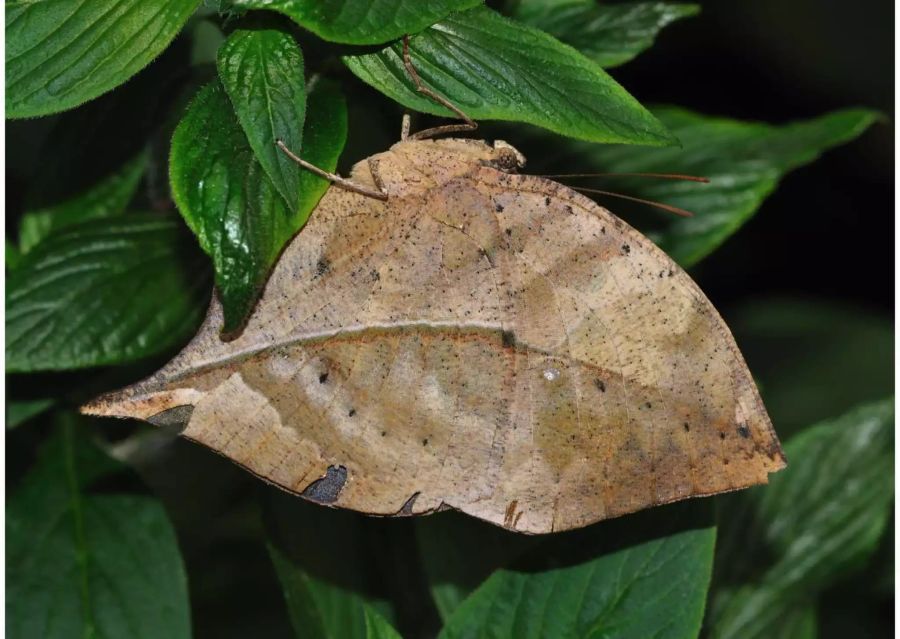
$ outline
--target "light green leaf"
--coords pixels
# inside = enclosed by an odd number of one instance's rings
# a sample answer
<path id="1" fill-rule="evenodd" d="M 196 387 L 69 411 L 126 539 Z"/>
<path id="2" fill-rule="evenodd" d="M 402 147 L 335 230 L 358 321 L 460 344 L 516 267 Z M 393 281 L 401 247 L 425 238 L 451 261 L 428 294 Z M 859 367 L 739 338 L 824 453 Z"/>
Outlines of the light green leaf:
<path id="1" fill-rule="evenodd" d="M 661 121 L 669 127 L 682 143 L 681 148 L 651 149 L 623 146 L 610 148 L 569 143 L 566 152 L 551 159 L 555 169 L 579 173 L 598 172 L 646 172 L 690 174 L 709 177 L 711 184 L 640 178 L 605 178 L 600 188 L 684 208 L 694 213 L 692 218 L 676 218 L 668 213 L 661 226 L 644 229 L 668 254 L 685 267 L 695 264 L 737 231 L 755 212 L 787 172 L 814 160 L 828 149 L 854 139 L 866 130 L 879 116 L 873 111 L 857 109 L 838 111 L 815 119 L 779 126 L 709 117 L 672 107 L 655 109 Z M 633 209 L 619 200 L 603 200 L 616 213 Z M 591 186 L 581 179 L 578 185 Z"/>
<path id="2" fill-rule="evenodd" d="M 667 129 L 597 65 L 575 50 L 541 31 L 506 18 L 487 8 L 480 7 L 448 17 L 410 39 L 412 63 L 426 85 L 446 98 L 476 120 L 507 120 L 530 123 L 567 136 L 595 142 L 616 142 L 653 145 L 669 145 L 677 142 Z M 395 43 L 379 52 L 342 58 L 350 70 L 367 83 L 409 108 L 432 114 L 455 117 L 450 111 L 416 92 L 402 61 L 402 44 Z"/>
<path id="3" fill-rule="evenodd" d="M 117 494 L 91 494 L 91 483 L 119 469 L 118 465 L 76 434 L 74 420 L 66 420 L 57 434 L 43 447 L 37 464 L 11 496 L 6 512 L 6 636 L 12 639 L 91 637 L 95 638 L 174 639 L 190 637 L 190 612 L 185 572 L 173 530 L 160 503 L 148 497 Z"/>
<path id="4" fill-rule="evenodd" d="M 83 192 L 76 194 L 65 200 L 27 210 L 20 221 L 19 247 L 22 253 L 27 253 L 45 237 L 54 230 L 90 219 L 103 218 L 122 213 L 135 193 L 147 164 L 147 155 L 142 153 L 123 166 Z"/>
<path id="5" fill-rule="evenodd" d="M 177 219 L 150 214 L 138 214 L 90 221 L 55 231 L 28 253 L 7 279 L 6 316 L 6 364 L 8 373 L 72 369 L 134 361 L 175 347 L 195 329 L 203 313 L 209 279 L 204 275 L 203 258 Z"/>
<path id="6" fill-rule="evenodd" d="M 217 62 L 220 80 L 230 99 L 237 117 L 258 162 L 292 211 L 297 210 L 301 199 L 301 174 L 306 172 L 276 147 L 276 140 L 281 140 L 292 150 L 299 153 L 303 148 L 303 130 L 306 108 L 306 95 L 303 57 L 300 49 L 290 35 L 273 28 L 239 29 L 230 34 L 218 53 Z"/>
<path id="7" fill-rule="evenodd" d="M 894 386 L 894 328 L 890 320 L 856 307 L 792 298 L 754 300 L 729 313 L 729 325 L 763 391 L 764 401 L 781 438 L 785 440 L 800 429 L 832 416 L 842 414 L 862 402 L 873 401 L 892 394 Z"/>
<path id="8" fill-rule="evenodd" d="M 175 131 L 170 156 L 170 182 L 174 199 L 183 217 L 213 261 L 217 289 L 224 308 L 224 329 L 226 333 L 239 329 L 252 308 L 272 266 L 286 243 L 303 225 L 329 185 L 327 181 L 306 171 L 301 172 L 298 209 L 290 211 L 255 157 L 221 84 L 217 80 L 200 91 Z M 321 80 L 312 83 L 309 88 L 303 158 L 324 170 L 334 170 L 346 138 L 347 115 L 344 99 L 333 85 Z"/>
<path id="9" fill-rule="evenodd" d="M 700 10 L 699 5 L 658 2 L 631 2 L 619 4 L 598 4 L 581 0 L 567 0 L 562 2 L 525 1 L 520 4 L 513 13 L 514 17 L 524 23 L 544 31 L 577 49 L 603 67 L 611 67 L 623 64 L 652 46 L 656 36 L 664 27 L 679 19 L 697 14 Z"/>
<path id="10" fill-rule="evenodd" d="M 266 9 L 282 13 L 325 40 L 349 44 L 380 44 L 400 37 L 405 34 L 415 33 L 442 19 L 453 11 L 466 9 L 482 4 L 482 0 L 269 0 L 231 0 L 231 6 L 236 9 Z"/>
<path id="11" fill-rule="evenodd" d="M 199 4 L 199 0 L 115 0 L 74 2 L 70 0 L 6 0 L 6 116 L 14 118 L 39 116 L 69 109 L 94 98 L 121 84 L 148 64 L 166 48 Z"/>
<path id="12" fill-rule="evenodd" d="M 773 477 L 768 487 L 753 488 L 723 501 L 720 519 L 721 541 L 717 559 L 717 588 L 710 614 L 711 636 L 717 639 L 770 637 L 788 611 L 809 604 L 817 594 L 858 568 L 873 554 L 889 520 L 893 495 L 894 404 L 892 399 L 865 405 L 841 417 L 806 430 L 793 437 L 785 447 L 789 468 Z"/>
<path id="13" fill-rule="evenodd" d="M 654 521 L 645 516 L 623 522 L 608 522 L 579 531 L 558 536 L 551 542 L 557 553 L 542 545 L 532 555 L 543 565 L 505 568 L 495 572 L 455 609 L 440 636 L 444 639 L 471 637 L 504 639 L 600 637 L 623 639 L 655 637 L 660 639 L 694 637 L 699 633 L 712 563 L 715 528 L 686 526 L 676 530 L 668 529 L 663 519 L 656 519 L 657 527 L 647 528 L 646 523 Z M 670 516 L 679 509 L 665 509 Z"/>

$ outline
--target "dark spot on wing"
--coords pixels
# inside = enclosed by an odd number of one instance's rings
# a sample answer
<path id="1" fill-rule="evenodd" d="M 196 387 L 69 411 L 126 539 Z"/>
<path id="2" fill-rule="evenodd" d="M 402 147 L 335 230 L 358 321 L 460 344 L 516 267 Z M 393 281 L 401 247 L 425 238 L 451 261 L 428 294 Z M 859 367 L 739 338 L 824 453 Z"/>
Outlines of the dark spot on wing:
<path id="1" fill-rule="evenodd" d="M 325 476 L 312 482 L 306 488 L 300 495 L 312 501 L 323 504 L 330 504 L 336 501 L 347 480 L 347 468 L 342 466 L 328 466 Z"/>

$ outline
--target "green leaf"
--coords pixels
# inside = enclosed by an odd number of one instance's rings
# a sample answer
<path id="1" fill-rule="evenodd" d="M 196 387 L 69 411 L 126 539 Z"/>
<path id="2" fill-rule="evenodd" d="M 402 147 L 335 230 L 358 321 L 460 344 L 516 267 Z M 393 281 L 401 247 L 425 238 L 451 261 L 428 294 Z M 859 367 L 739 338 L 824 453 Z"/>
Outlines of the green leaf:
<path id="1" fill-rule="evenodd" d="M 173 135 L 170 159 L 170 182 L 174 199 L 183 217 L 213 261 L 216 283 L 224 311 L 224 332 L 239 330 L 252 308 L 272 266 L 286 243 L 302 226 L 328 187 L 327 181 L 306 171 L 300 173 L 299 204 L 295 211 L 290 211 L 255 157 L 221 84 L 216 81 L 202 89 L 188 109 Z M 320 80 L 310 83 L 304 139 L 304 159 L 325 170 L 334 170 L 346 138 L 347 114 L 344 99 L 333 85 Z"/>
<path id="2" fill-rule="evenodd" d="M 17 246 L 7 237 L 5 240 L 5 245 L 4 260 L 6 269 L 9 270 L 15 269 L 21 260 L 21 254 Z"/>
<path id="3" fill-rule="evenodd" d="M 894 386 L 894 328 L 891 321 L 856 307 L 816 301 L 782 298 L 756 300 L 729 313 L 729 325 L 762 389 L 766 407 L 783 440 L 803 428 L 834 415 L 842 414 L 862 402 L 873 401 L 892 394 Z"/>
<path id="4" fill-rule="evenodd" d="M 11 429 L 16 427 L 43 413 L 55 404 L 57 400 L 50 398 L 41 398 L 43 399 L 25 400 L 7 400 L 6 407 L 6 428 Z"/>
<path id="5" fill-rule="evenodd" d="M 603 67 L 612 67 L 625 63 L 652 46 L 655 38 L 662 29 L 676 20 L 698 14 L 701 8 L 695 4 L 677 4 L 661 2 L 634 2 L 619 4 L 597 4 L 591 1 L 571 0 L 549 3 L 539 0 L 522 2 L 512 16 L 524 23 L 544 31 L 577 49 Z"/>
<path id="6" fill-rule="evenodd" d="M 372 529 L 380 523 L 390 525 L 397 522 L 379 522 L 348 511 L 333 511 L 289 495 L 268 493 L 263 500 L 263 517 L 269 542 L 269 552 L 284 593 L 291 622 L 297 637 L 304 639 L 360 639 L 391 635 L 392 629 L 385 617 L 392 617 L 392 611 L 385 598 L 385 584 L 392 578 L 373 567 L 379 557 L 372 554 L 372 543 L 393 537 L 383 531 L 375 537 Z M 390 553 L 388 548 L 380 548 L 378 555 Z M 381 568 L 391 570 L 388 561 Z M 394 573 L 403 571 L 394 566 Z"/>
<path id="7" fill-rule="evenodd" d="M 532 556 L 540 566 L 523 565 L 496 571 L 455 609 L 440 636 L 445 639 L 461 637 L 498 638 L 561 637 L 672 638 L 695 637 L 699 633 L 712 563 L 716 529 L 709 527 L 683 526 L 673 531 L 670 527 L 674 514 L 697 510 L 696 505 L 686 507 L 659 509 L 651 516 L 628 517 L 625 521 L 607 522 L 573 533 L 566 533 L 535 549 Z"/>
<path id="8" fill-rule="evenodd" d="M 172 528 L 161 505 L 156 500 L 141 496 L 117 494 L 92 494 L 90 484 L 120 469 L 118 465 L 76 434 L 73 420 L 67 420 L 42 450 L 37 464 L 11 496 L 6 513 L 6 636 L 11 639 L 91 637 L 128 637 L 136 639 L 175 639 L 190 636 L 190 612 L 185 572 Z"/>
<path id="9" fill-rule="evenodd" d="M 348 44 L 380 44 L 423 29 L 445 17 L 453 11 L 466 9 L 482 4 L 482 0 L 245 0 L 231 0 L 231 6 L 236 9 L 266 9 L 282 13 L 325 40 Z"/>
<path id="10" fill-rule="evenodd" d="M 123 83 L 158 56 L 178 33 L 198 4 L 200 0 L 107 0 L 103 2 L 60 0 L 6 0 L 6 116 L 11 118 L 39 116 L 69 109 L 94 98 Z"/>
<path id="11" fill-rule="evenodd" d="M 669 214 L 661 227 L 645 229 L 650 237 L 684 267 L 691 266 L 710 253 L 748 221 L 784 175 L 791 170 L 813 161 L 828 149 L 856 138 L 879 117 L 875 112 L 859 109 L 838 111 L 815 119 L 779 126 L 709 117 L 672 107 L 655 109 L 661 121 L 667 125 L 682 143 L 681 148 L 649 149 L 634 147 L 595 147 L 569 142 L 566 152 L 552 159 L 556 171 L 560 167 L 569 172 L 650 172 L 698 175 L 710 178 L 710 184 L 641 178 L 605 178 L 601 188 L 684 208 L 694 213 L 692 218 L 675 218 Z M 634 208 L 615 200 L 607 203 L 616 213 Z"/>
<path id="12" fill-rule="evenodd" d="M 365 612 L 366 635 L 367 639 L 401 639 L 401 636 L 387 620 L 379 613 L 371 607 L 366 607 Z"/>
<path id="13" fill-rule="evenodd" d="M 274 186 L 284 199 L 290 211 L 297 210 L 301 197 L 301 173 L 306 172 L 276 147 L 276 140 L 281 140 L 291 149 L 298 153 L 303 147 L 303 129 L 306 107 L 303 55 L 291 36 L 276 29 L 265 28 L 260 29 L 239 29 L 233 32 L 219 50 L 217 61 L 220 79 L 230 99 L 239 122 L 256 157 Z"/>
<path id="14" fill-rule="evenodd" d="M 789 610 L 778 622 L 777 627 L 773 628 L 773 634 L 767 636 L 772 639 L 818 639 L 818 628 L 817 609 L 811 605 L 807 605 Z"/>
<path id="15" fill-rule="evenodd" d="M 819 593 L 865 563 L 875 550 L 890 517 L 893 489 L 894 408 L 892 399 L 865 405 L 841 417 L 806 430 L 791 439 L 784 448 L 790 466 L 772 478 L 768 487 L 753 488 L 724 501 L 720 519 L 721 541 L 717 562 L 717 590 L 711 610 L 711 636 L 720 639 L 735 637 L 770 637 L 787 611 L 806 605 Z"/>
<path id="16" fill-rule="evenodd" d="M 147 164 L 147 155 L 142 153 L 117 170 L 83 192 L 72 196 L 66 200 L 27 210 L 20 223 L 19 248 L 23 254 L 28 252 L 53 230 L 86 220 L 107 217 L 122 213 L 135 193 Z"/>
<path id="17" fill-rule="evenodd" d="M 510 563 L 539 543 L 539 537 L 516 534 L 459 513 L 449 512 L 436 516 L 418 518 L 415 522 L 417 544 L 429 583 L 431 594 L 442 620 L 446 622 L 463 600 L 497 569 Z"/>
<path id="18" fill-rule="evenodd" d="M 7 279 L 6 316 L 6 363 L 8 373 L 71 369 L 133 361 L 175 347 L 195 329 L 203 312 L 207 289 L 202 256 L 194 249 L 192 240 L 175 218 L 144 214 L 89 221 L 54 232 L 27 254 Z"/>
<path id="19" fill-rule="evenodd" d="M 506 18 L 483 6 L 448 17 L 409 40 L 412 62 L 426 86 L 439 93 L 476 120 L 507 120 L 530 123 L 567 136 L 595 142 L 617 142 L 654 145 L 668 145 L 677 142 L 667 129 L 597 65 L 575 50 L 541 31 Z M 402 62 L 402 44 L 395 43 L 379 52 L 342 58 L 350 70 L 364 81 L 409 108 L 433 114 L 454 117 L 450 111 L 417 92 Z"/>
<path id="20" fill-rule="evenodd" d="M 314 577 L 293 563 L 275 547 L 270 546 L 270 555 L 283 588 L 291 622 L 298 639 L 390 639 L 400 636 L 385 618 L 358 594 L 353 591 Z"/>

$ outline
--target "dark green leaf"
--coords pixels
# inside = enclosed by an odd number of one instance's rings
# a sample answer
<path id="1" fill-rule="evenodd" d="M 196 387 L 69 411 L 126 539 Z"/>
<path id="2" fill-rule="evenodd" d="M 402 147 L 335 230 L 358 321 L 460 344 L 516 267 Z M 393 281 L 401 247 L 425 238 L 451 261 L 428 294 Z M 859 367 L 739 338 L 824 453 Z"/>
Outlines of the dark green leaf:
<path id="1" fill-rule="evenodd" d="M 860 403 L 879 399 L 892 394 L 894 373 L 894 330 L 890 320 L 855 307 L 785 298 L 753 301 L 729 313 L 729 324 L 755 376 L 761 384 L 766 407 L 783 440 L 802 428 L 832 416 L 842 414 Z"/>
<path id="2" fill-rule="evenodd" d="M 26 253 L 51 232 L 57 229 L 90 219 L 107 217 L 122 213 L 135 193 L 146 166 L 147 155 L 142 153 L 115 172 L 106 177 L 87 190 L 68 199 L 38 208 L 28 210 L 23 216 L 20 224 L 19 247 L 22 253 Z"/>
<path id="3" fill-rule="evenodd" d="M 695 214 L 693 218 L 675 218 L 667 213 L 665 226 L 647 234 L 683 266 L 691 266 L 710 253 L 742 226 L 755 212 L 786 172 L 815 160 L 825 150 L 853 139 L 866 130 L 878 117 L 875 112 L 856 109 L 840 111 L 808 121 L 779 126 L 707 117 L 669 106 L 654 111 L 681 141 L 681 148 L 651 149 L 624 146 L 611 148 L 570 143 L 564 155 L 553 158 L 554 170 L 582 173 L 593 172 L 654 172 L 692 174 L 711 178 L 711 184 L 637 178 L 605 179 L 601 188 L 685 208 Z M 603 200 L 615 211 L 630 210 L 619 200 Z M 579 185 L 590 185 L 581 179 Z"/>
<path id="4" fill-rule="evenodd" d="M 366 639 L 401 639 L 401 636 L 383 616 L 371 607 L 366 607 L 365 611 Z"/>
<path id="5" fill-rule="evenodd" d="M 133 361 L 174 347 L 194 329 L 203 313 L 207 287 L 202 258 L 176 218 L 145 214 L 89 221 L 54 232 L 28 253 L 8 278 L 6 305 L 6 363 L 8 372 L 71 369 Z"/>
<path id="6" fill-rule="evenodd" d="M 10 270 L 16 268 L 22 257 L 18 247 L 7 237 L 5 240 L 5 245 L 4 260 L 6 269 Z"/>
<path id="7" fill-rule="evenodd" d="M 892 399 L 866 405 L 839 418 L 800 432 L 784 446 L 790 466 L 771 479 L 770 486 L 755 488 L 724 500 L 720 519 L 721 541 L 717 561 L 717 590 L 711 611 L 712 636 L 721 639 L 733 637 L 770 637 L 786 612 L 807 605 L 819 593 L 853 570 L 862 567 L 875 550 L 889 518 L 893 496 L 894 405 Z"/>
<path id="8" fill-rule="evenodd" d="M 674 513 L 695 511 L 699 506 L 692 504 L 627 518 L 623 521 L 607 522 L 573 533 L 565 533 L 534 549 L 532 556 L 541 566 L 522 564 L 496 571 L 455 609 L 440 636 L 446 639 L 461 637 L 500 638 L 558 637 L 614 637 L 618 639 L 672 638 L 695 637 L 699 631 L 709 582 L 715 538 L 715 528 L 686 526 L 673 530 L 669 528 Z"/>
<path id="9" fill-rule="evenodd" d="M 349 44 L 379 44 L 398 38 L 405 34 L 417 32 L 440 20 L 453 11 L 471 8 L 483 2 L 482 0 L 245 0 L 231 0 L 231 5 L 236 9 L 265 9 L 280 12 L 325 40 Z"/>
<path id="10" fill-rule="evenodd" d="M 425 84 L 448 99 L 474 119 L 519 121 L 536 125 L 567 136 L 595 142 L 617 142 L 666 146 L 676 142 L 667 129 L 597 65 L 573 49 L 539 30 L 517 23 L 481 6 L 449 17 L 412 38 L 410 45 L 412 62 Z M 423 112 L 452 117 L 452 113 L 416 91 L 403 65 L 400 44 L 395 43 L 378 53 L 344 57 L 345 64 L 361 79 L 407 107 Z"/>
<path id="11" fill-rule="evenodd" d="M 423 565 L 427 575 L 433 600 L 442 619 L 446 622 L 454 611 L 470 593 L 476 589 L 493 571 L 508 564 L 539 543 L 539 537 L 516 534 L 459 513 L 450 512 L 439 516 L 417 518 L 415 523 L 417 540 Z"/>
<path id="12" fill-rule="evenodd" d="M 306 107 L 306 95 L 303 57 L 300 49 L 290 35 L 273 28 L 263 29 L 239 29 L 231 33 L 219 51 L 217 61 L 220 79 L 231 101 L 238 119 L 257 160 L 262 166 L 272 183 L 288 205 L 289 210 L 297 210 L 301 197 L 301 168 L 276 147 L 276 140 L 281 140 L 297 153 L 303 149 L 303 130 Z"/>
<path id="13" fill-rule="evenodd" d="M 391 639 L 399 636 L 390 623 L 358 594 L 353 591 L 317 578 L 309 574 L 293 563 L 276 548 L 270 546 L 270 554 L 283 588 L 290 618 L 298 639 Z"/>
<path id="14" fill-rule="evenodd" d="M 89 487 L 95 481 L 119 469 L 118 465 L 76 434 L 73 422 L 67 420 L 58 434 L 46 444 L 35 467 L 11 496 L 6 515 L 6 636 L 12 639 L 91 637 L 128 637 L 138 639 L 174 639 L 190 636 L 190 616 L 186 578 L 175 535 L 161 505 L 151 498 L 131 495 L 91 494 Z"/>
<path id="15" fill-rule="evenodd" d="M 6 429 L 14 428 L 39 415 L 47 410 L 55 404 L 56 400 L 51 398 L 42 398 L 44 399 L 26 400 L 7 400 L 6 409 Z"/>
<path id="16" fill-rule="evenodd" d="M 385 630 L 372 614 L 391 616 L 392 611 L 385 598 L 389 575 L 376 569 L 380 555 L 389 551 L 382 546 L 373 554 L 372 544 L 385 539 L 384 532 L 375 533 L 374 529 L 381 524 L 397 529 L 395 523 L 368 519 L 347 511 L 332 511 L 292 496 L 270 493 L 263 503 L 264 522 L 269 541 L 269 551 L 285 596 L 289 615 L 297 637 L 303 639 L 362 639 L 379 636 L 370 633 Z M 383 562 L 382 569 L 390 570 L 390 562 Z M 400 573 L 403 569 L 395 565 L 393 572 Z"/>
<path id="17" fill-rule="evenodd" d="M 818 624 L 816 608 L 810 604 L 789 610 L 779 621 L 777 627 L 773 628 L 773 634 L 768 636 L 772 639 L 818 639 Z"/>
<path id="18" fill-rule="evenodd" d="M 529 25 L 542 30 L 577 49 L 603 67 L 612 67 L 625 63 L 652 46 L 655 38 L 661 29 L 676 20 L 697 14 L 701 8 L 695 4 L 676 4 L 661 2 L 634 2 L 619 4 L 597 4 L 591 0 L 565 0 L 561 2 L 545 2 L 541 0 L 523 1 L 513 14 L 515 18 Z"/>
<path id="19" fill-rule="evenodd" d="M 184 219 L 197 236 L 202 247 L 212 258 L 216 274 L 216 283 L 224 310 L 226 332 L 237 330 L 251 309 L 270 270 L 285 243 L 299 230 L 328 186 L 327 181 L 308 172 L 301 172 L 298 209 L 290 211 L 255 157 L 221 84 L 217 81 L 203 88 L 191 104 L 173 136 L 170 160 L 170 181 L 174 198 Z M 303 158 L 324 170 L 334 170 L 346 137 L 346 106 L 340 93 L 329 83 L 314 80 L 309 89 Z"/>
<path id="20" fill-rule="evenodd" d="M 199 0 L 107 0 L 103 2 L 72 2 L 68 0 L 6 0 L 6 117 L 31 117 L 65 110 L 92 99 L 121 84 L 148 64 L 166 48 L 199 4 Z"/>

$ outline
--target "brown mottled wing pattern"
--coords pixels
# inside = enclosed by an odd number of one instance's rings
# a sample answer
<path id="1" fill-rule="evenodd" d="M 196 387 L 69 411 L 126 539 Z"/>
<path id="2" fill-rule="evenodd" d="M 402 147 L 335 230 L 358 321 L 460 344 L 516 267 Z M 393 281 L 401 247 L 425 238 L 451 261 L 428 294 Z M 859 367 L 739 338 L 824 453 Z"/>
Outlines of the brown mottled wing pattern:
<path id="1" fill-rule="evenodd" d="M 286 250 L 243 334 L 231 343 L 220 341 L 221 315 L 215 303 L 199 335 L 174 361 L 148 380 L 89 405 L 88 412 L 156 419 L 171 409 L 190 416 L 183 435 L 207 445 L 280 487 L 338 506 L 376 514 L 416 514 L 451 507 L 511 529 L 535 533 L 567 529 L 674 500 L 759 484 L 784 465 L 779 444 L 745 365 L 724 322 L 688 276 L 648 240 L 590 200 L 558 184 L 470 163 L 434 189 L 424 168 L 421 187 L 383 202 L 331 188 L 304 229 Z M 357 179 L 372 182 L 366 171 L 356 170 Z"/>

